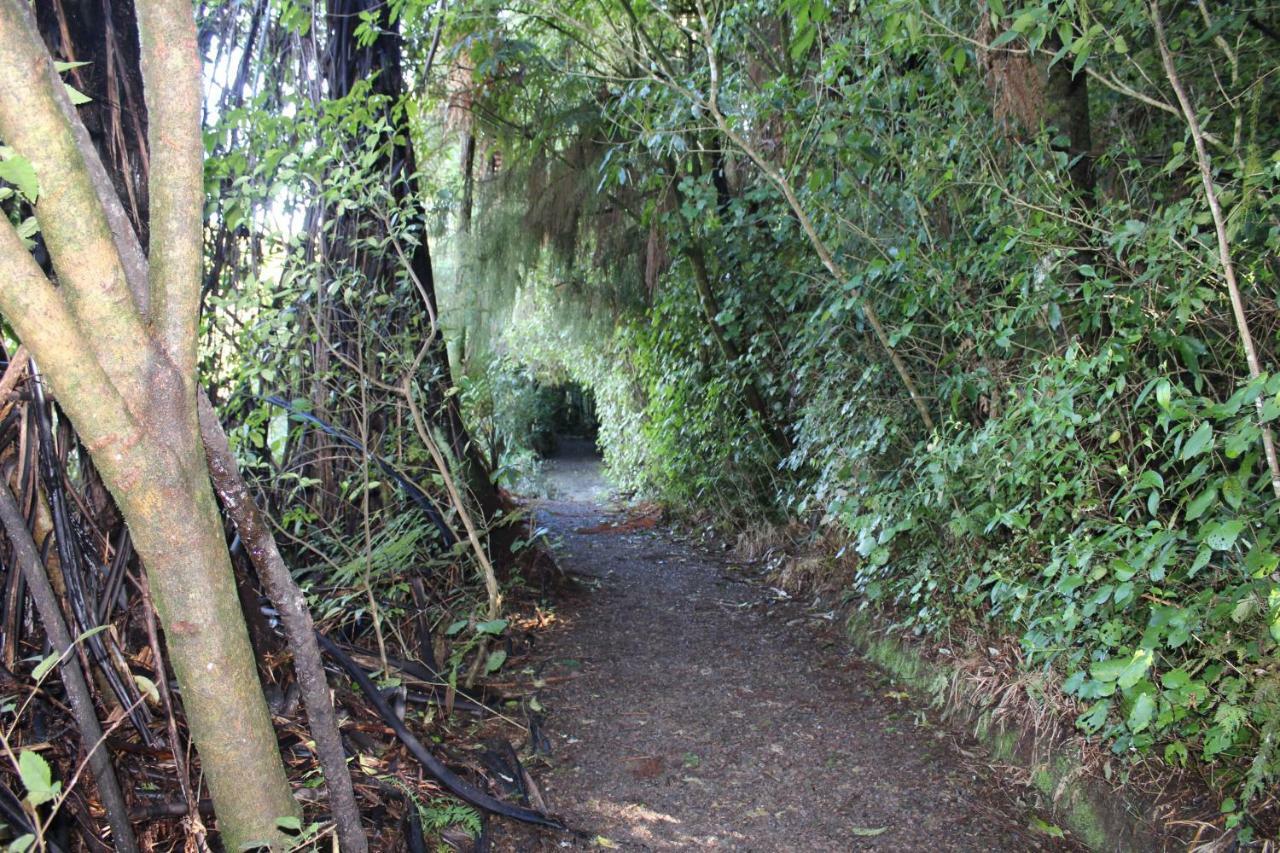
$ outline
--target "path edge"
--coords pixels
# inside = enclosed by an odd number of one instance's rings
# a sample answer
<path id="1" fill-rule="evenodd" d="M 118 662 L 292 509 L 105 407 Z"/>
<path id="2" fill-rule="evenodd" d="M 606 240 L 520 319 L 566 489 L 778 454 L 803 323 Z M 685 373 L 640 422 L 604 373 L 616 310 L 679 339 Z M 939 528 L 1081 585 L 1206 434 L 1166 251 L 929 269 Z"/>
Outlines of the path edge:
<path id="1" fill-rule="evenodd" d="M 992 719 L 990 709 L 965 690 L 952 689 L 961 671 L 926 657 L 918 646 L 899 638 L 872 614 L 856 611 L 848 616 L 846 627 L 849 638 L 863 656 L 942 709 L 943 715 L 975 735 L 992 757 L 1026 771 L 1035 787 L 1052 801 L 1054 817 L 1092 850 L 1122 853 L 1144 853 L 1183 846 L 1163 830 L 1154 805 L 1096 777 L 1077 758 L 1049 749 L 1033 735 Z"/>

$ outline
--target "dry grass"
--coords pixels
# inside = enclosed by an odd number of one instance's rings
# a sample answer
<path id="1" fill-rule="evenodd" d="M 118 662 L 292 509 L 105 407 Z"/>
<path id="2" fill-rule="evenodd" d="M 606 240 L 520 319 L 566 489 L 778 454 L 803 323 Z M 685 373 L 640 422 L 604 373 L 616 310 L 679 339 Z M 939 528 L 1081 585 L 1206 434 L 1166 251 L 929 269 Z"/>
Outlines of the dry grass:
<path id="1" fill-rule="evenodd" d="M 852 577 L 854 563 L 844 551 L 834 533 L 817 533 L 796 521 L 783 526 L 763 524 L 740 531 L 729 556 L 737 562 L 758 568 L 768 583 L 794 595 L 802 593 L 830 594 L 842 590 Z"/>

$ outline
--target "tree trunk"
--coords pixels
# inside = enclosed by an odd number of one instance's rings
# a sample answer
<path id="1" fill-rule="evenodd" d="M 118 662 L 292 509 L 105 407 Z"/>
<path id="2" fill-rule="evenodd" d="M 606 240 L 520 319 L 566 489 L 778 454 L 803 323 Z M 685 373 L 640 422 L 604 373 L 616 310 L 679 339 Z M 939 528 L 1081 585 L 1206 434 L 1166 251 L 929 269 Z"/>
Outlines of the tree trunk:
<path id="1" fill-rule="evenodd" d="M 200 281 L 203 195 L 200 75 L 192 9 L 184 0 L 137 0 L 143 80 L 164 82 L 145 87 L 150 126 L 150 253 L 145 259 L 116 192 L 54 69 L 26 0 L 0 0 L 0 137 L 32 166 L 40 184 L 35 214 L 58 279 L 57 288 L 46 277 L 6 218 L 0 225 L 0 309 L 37 360 L 128 523 L 138 553 L 149 575 L 192 732 L 227 849 L 284 840 L 276 820 L 298 814 L 284 771 L 254 663 L 200 441 L 196 417 L 196 328 Z"/>
<path id="2" fill-rule="evenodd" d="M 186 430 L 155 429 L 122 455 L 124 472 L 105 479 L 130 526 L 136 548 L 146 568 L 189 723 L 218 816 L 221 835 L 228 851 L 248 841 L 270 841 L 277 837 L 276 819 L 298 814 L 278 753 L 275 733 L 263 697 L 237 593 L 220 518 L 204 462 L 202 445 L 185 435 Z"/>
<path id="3" fill-rule="evenodd" d="M 461 160 L 463 180 L 463 192 L 459 220 L 459 230 L 464 234 L 470 234 L 473 213 L 474 197 L 474 165 L 476 150 L 476 138 L 473 132 L 468 131 L 464 139 Z"/>
<path id="4" fill-rule="evenodd" d="M 1070 159 L 1069 174 L 1073 186 L 1086 206 L 1092 206 L 1094 179 L 1091 154 L 1092 142 L 1089 106 L 1088 77 L 1083 71 L 1073 76 L 1069 59 L 1063 59 L 1048 69 L 1046 80 L 1045 103 L 1045 119 L 1048 124 L 1057 128 L 1068 140 L 1064 150 Z M 1062 46 L 1056 34 L 1048 40 L 1048 52 L 1053 53 Z"/>
<path id="5" fill-rule="evenodd" d="M 387 257 L 368 270 L 371 284 L 381 277 L 393 279 L 397 272 L 394 265 L 407 263 L 427 302 L 426 307 L 431 317 L 429 350 L 422 366 L 427 376 L 424 384 L 425 418 L 445 436 L 452 459 L 487 525 L 499 521 L 505 510 L 504 503 L 490 477 L 486 462 L 465 428 L 456 394 L 449 393 L 453 386 L 452 373 L 437 310 L 433 271 L 425 217 L 419 217 L 420 236 L 409 258 Z M 328 0 L 329 35 L 328 84 L 330 97 L 339 98 L 349 93 L 356 82 L 377 72 L 371 87 L 373 93 L 397 100 L 405 95 L 401 63 L 401 40 L 396 23 L 379 18 L 378 35 L 372 42 L 362 43 L 355 33 L 364 14 L 375 12 L 380 16 L 388 15 L 385 6 L 376 0 Z M 390 174 L 393 197 L 400 203 L 415 191 L 416 159 L 408 127 L 395 127 L 396 139 L 383 166 Z M 500 558 L 508 554 L 516 532 L 503 525 L 492 532 L 491 550 Z M 472 139 L 470 153 L 463 152 L 473 172 L 476 142 Z M 355 222 L 351 229 L 357 233 L 364 225 Z M 360 218 L 359 210 L 346 215 Z M 469 223 L 471 212 L 468 206 L 466 217 Z"/>

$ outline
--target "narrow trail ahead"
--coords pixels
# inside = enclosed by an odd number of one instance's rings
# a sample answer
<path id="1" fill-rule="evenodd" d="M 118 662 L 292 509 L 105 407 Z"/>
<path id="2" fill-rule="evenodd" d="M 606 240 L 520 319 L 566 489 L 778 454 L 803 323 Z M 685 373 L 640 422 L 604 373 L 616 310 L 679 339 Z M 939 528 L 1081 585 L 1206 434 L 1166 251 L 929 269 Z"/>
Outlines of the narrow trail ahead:
<path id="1" fill-rule="evenodd" d="M 588 531 L 610 517 L 598 502 L 606 492 L 588 448 L 580 447 L 548 466 L 559 496 L 540 505 L 539 520 L 564 541 L 559 560 L 579 589 L 558 604 L 559 626 L 542 652 L 552 769 L 540 777 L 547 803 L 577 826 L 600 834 L 624 849 L 782 851 L 1078 849 L 1028 828 L 1032 818 L 1023 790 L 962 753 L 954 737 L 881 671 L 839 643 L 823 642 L 808 628 L 804 609 L 726 573 L 729 568 L 659 529 L 625 533 Z"/>

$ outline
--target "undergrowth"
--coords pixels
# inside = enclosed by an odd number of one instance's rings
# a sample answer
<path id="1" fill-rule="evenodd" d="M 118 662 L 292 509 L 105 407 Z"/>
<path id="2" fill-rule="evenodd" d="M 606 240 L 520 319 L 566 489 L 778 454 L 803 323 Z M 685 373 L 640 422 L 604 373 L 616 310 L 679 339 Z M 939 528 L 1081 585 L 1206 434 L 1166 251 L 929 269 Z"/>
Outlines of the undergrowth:
<path id="1" fill-rule="evenodd" d="M 543 117 L 512 94 L 488 104 L 511 121 L 538 125 L 536 137 L 485 128 L 518 169 L 546 163 L 585 137 L 612 143 L 581 170 L 596 177 L 596 191 L 562 199 L 575 253 L 545 250 L 529 268 L 499 335 L 514 360 L 540 371 L 563 371 L 597 394 L 601 442 L 612 474 L 629 488 L 740 528 L 789 520 L 843 545 L 837 580 L 855 605 L 885 611 L 905 629 L 934 638 L 960 631 L 1016 639 L 1021 671 L 1078 713 L 1072 723 L 1119 766 L 1158 763 L 1201 777 L 1221 806 L 1215 828 L 1245 842 L 1275 835 L 1280 757 L 1280 555 L 1268 440 L 1280 414 L 1275 286 L 1280 233 L 1275 43 L 1254 12 L 1201 5 L 1162 9 L 1143 3 L 928 4 L 883 0 L 844 7 L 806 0 L 738 4 L 689 22 L 636 11 L 634 38 L 607 42 L 627 59 L 598 101 L 535 62 L 565 44 L 563 31 L 500 19 L 473 24 L 526 60 L 531 81 L 576 110 Z M 636 274 L 611 255 L 608 265 L 583 262 L 607 242 L 599 224 L 619 209 L 630 210 Z M 610 306 L 574 296 L 595 281 L 607 295 L 629 282 L 633 295 Z M 594 19 L 563 16 L 559 25 L 589 41 L 609 37 Z M 606 59 L 583 58 L 588 74 Z"/>

